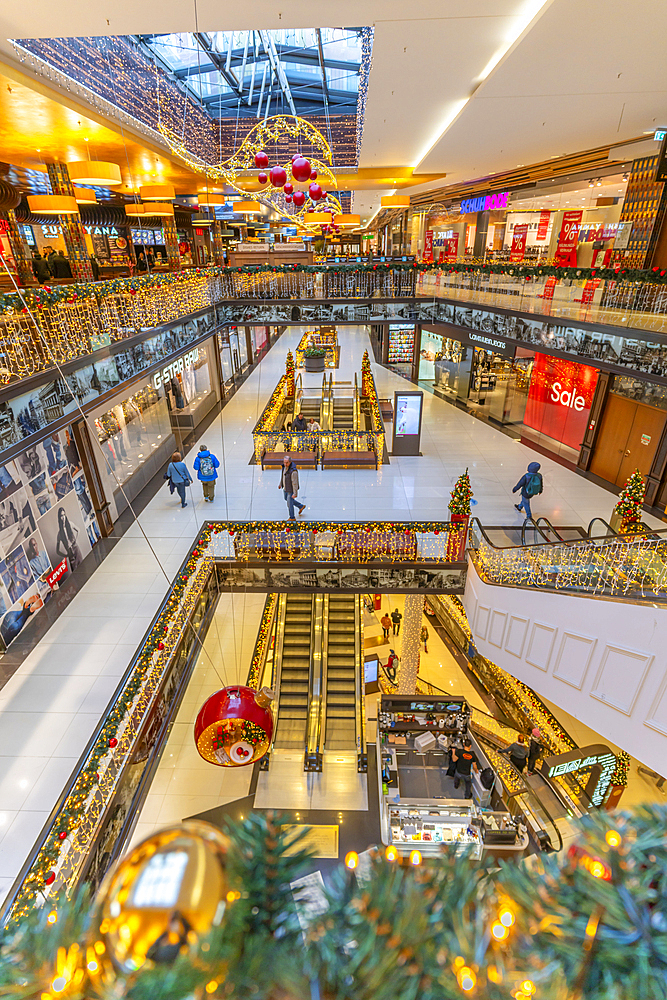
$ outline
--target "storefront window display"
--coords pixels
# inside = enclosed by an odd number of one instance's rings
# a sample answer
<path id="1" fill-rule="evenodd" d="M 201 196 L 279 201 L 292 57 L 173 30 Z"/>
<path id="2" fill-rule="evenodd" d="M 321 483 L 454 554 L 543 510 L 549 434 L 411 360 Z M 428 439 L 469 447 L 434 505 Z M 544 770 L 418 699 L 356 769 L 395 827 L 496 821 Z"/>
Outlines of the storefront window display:
<path id="1" fill-rule="evenodd" d="M 176 375 L 180 387 L 179 399 L 172 393 L 172 398 L 167 400 L 172 411 L 177 410 L 184 415 L 194 415 L 208 397 L 214 394 L 211 379 L 211 368 L 208 351 L 209 342 L 195 349 L 189 357 L 190 363 L 184 366 L 184 370 Z"/>
<path id="2" fill-rule="evenodd" d="M 524 420 L 525 435 L 553 452 L 573 461 L 577 460 L 585 433 L 599 373 L 593 367 L 538 353 L 534 362 Z"/>
<path id="3" fill-rule="evenodd" d="M 170 419 L 170 405 L 175 405 L 175 400 L 168 405 L 167 393 L 174 395 L 171 385 L 163 385 L 157 390 L 151 382 L 135 387 L 129 395 L 118 398 L 114 405 L 92 415 L 101 451 L 98 461 L 100 475 L 107 498 L 112 498 L 117 491 L 151 459 L 154 453 L 163 451 L 162 444 L 173 440 Z M 111 512 L 114 519 L 125 502 L 116 502 L 116 510 Z"/>
<path id="4" fill-rule="evenodd" d="M 388 363 L 389 367 L 398 373 L 407 377 L 411 376 L 414 353 L 415 329 L 414 325 L 389 324 Z"/>
<path id="5" fill-rule="evenodd" d="M 256 355 L 268 346 L 269 338 L 269 328 L 265 326 L 256 327 L 253 327 L 253 338 L 254 350 Z"/>
<path id="6" fill-rule="evenodd" d="M 0 466 L 0 634 L 5 648 L 15 639 L 29 619 L 48 602 L 52 593 L 82 561 L 99 539 L 100 535 L 92 503 L 71 428 L 67 427 L 34 444 L 16 458 Z"/>
<path id="7" fill-rule="evenodd" d="M 435 381 L 435 362 L 443 358 L 443 345 L 447 339 L 442 335 L 427 331 L 422 331 L 420 345 L 418 378 L 431 381 Z"/>

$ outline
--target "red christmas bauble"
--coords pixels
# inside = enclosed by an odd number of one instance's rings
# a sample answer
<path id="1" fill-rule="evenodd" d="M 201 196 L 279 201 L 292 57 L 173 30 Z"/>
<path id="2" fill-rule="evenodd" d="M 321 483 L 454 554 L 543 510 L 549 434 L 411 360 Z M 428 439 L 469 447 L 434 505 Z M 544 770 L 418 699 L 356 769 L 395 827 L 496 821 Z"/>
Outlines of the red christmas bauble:
<path id="1" fill-rule="evenodd" d="M 322 197 L 322 190 L 319 184 L 315 183 L 311 183 L 309 187 L 309 194 L 310 198 L 314 201 L 319 201 Z"/>
<path id="2" fill-rule="evenodd" d="M 293 194 L 294 190 L 293 185 L 290 183 L 286 183 L 283 188 L 285 195 L 289 195 Z"/>
<path id="3" fill-rule="evenodd" d="M 285 201 L 288 203 L 292 203 L 293 197 L 292 199 L 292 195 L 288 194 L 285 197 Z"/>
<path id="4" fill-rule="evenodd" d="M 115 748 L 117 746 L 118 742 L 117 738 L 113 737 L 111 738 L 110 738 L 108 742 L 108 746 L 111 748 Z"/>
<path id="5" fill-rule="evenodd" d="M 284 168 L 280 166 L 274 166 L 271 170 L 269 176 L 272 186 L 278 188 L 283 187 L 287 180 L 287 174 Z"/>
<path id="6" fill-rule="evenodd" d="M 318 174 L 317 175 L 317 170 L 313 169 L 310 174 L 310 180 L 314 182 L 317 178 Z"/>
<path id="7" fill-rule="evenodd" d="M 294 204 L 298 207 L 302 207 L 305 202 L 305 193 L 302 191 L 296 191 L 293 196 L 293 200 Z"/>
<path id="8" fill-rule="evenodd" d="M 247 686 L 225 687 L 209 697 L 200 710 L 195 723 L 195 741 L 199 754 L 206 760 L 219 766 L 230 767 L 247 765 L 264 756 L 270 744 L 274 726 L 273 715 L 269 706 L 273 693 L 264 688 L 259 692 Z"/>
<path id="9" fill-rule="evenodd" d="M 259 169 L 263 169 L 267 168 L 269 164 L 269 160 L 268 156 L 265 152 L 261 151 L 256 153 L 254 158 L 255 166 Z"/>
<path id="10" fill-rule="evenodd" d="M 268 181 L 268 177 L 266 173 L 262 171 L 258 175 L 258 179 L 259 183 L 263 185 L 267 183 Z"/>
<path id="11" fill-rule="evenodd" d="M 304 156 L 299 156 L 293 160 L 291 171 L 295 180 L 303 183 L 310 179 L 311 169 L 311 164 Z"/>
<path id="12" fill-rule="evenodd" d="M 55 880 L 56 876 L 54 871 L 50 871 L 46 876 L 44 880 L 45 885 L 51 885 Z"/>
<path id="13" fill-rule="evenodd" d="M 157 647 L 157 649 L 161 651 L 165 649 L 164 644 L 163 642 L 158 642 Z"/>
<path id="14" fill-rule="evenodd" d="M 296 159 L 301 157 L 301 154 L 297 153 L 294 153 L 291 158 L 291 159 L 292 164 Z"/>
<path id="15" fill-rule="evenodd" d="M 328 198 L 328 192 L 322 190 L 321 197 L 322 202 Z"/>
<path id="16" fill-rule="evenodd" d="M 65 840 L 67 836 L 67 831 L 65 830 L 61 830 L 58 834 L 59 839 L 61 840 Z"/>

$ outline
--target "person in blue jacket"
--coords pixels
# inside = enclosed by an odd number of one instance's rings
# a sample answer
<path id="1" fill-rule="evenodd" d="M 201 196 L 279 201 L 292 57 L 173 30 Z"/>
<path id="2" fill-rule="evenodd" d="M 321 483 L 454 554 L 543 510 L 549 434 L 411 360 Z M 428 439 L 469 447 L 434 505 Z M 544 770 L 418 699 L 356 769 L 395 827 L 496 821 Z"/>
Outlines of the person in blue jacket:
<path id="1" fill-rule="evenodd" d="M 530 462 L 527 468 L 527 471 L 522 477 L 512 491 L 514 493 L 521 489 L 521 503 L 513 505 L 519 511 L 524 510 L 526 518 L 532 518 L 530 501 L 532 497 L 542 493 L 543 487 L 543 481 L 542 476 L 539 472 L 541 467 L 539 462 Z"/>
<path id="2" fill-rule="evenodd" d="M 219 460 L 202 443 L 198 454 L 194 460 L 193 467 L 197 474 L 199 480 L 202 484 L 204 500 L 213 503 L 215 487 L 215 481 L 218 477 Z"/>

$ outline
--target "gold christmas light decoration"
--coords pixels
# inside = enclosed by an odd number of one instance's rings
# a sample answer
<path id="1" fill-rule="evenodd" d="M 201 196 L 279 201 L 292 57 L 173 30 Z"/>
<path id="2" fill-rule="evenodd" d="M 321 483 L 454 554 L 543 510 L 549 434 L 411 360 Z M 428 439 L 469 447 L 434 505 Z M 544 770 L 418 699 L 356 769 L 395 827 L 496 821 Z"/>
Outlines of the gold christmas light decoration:
<path id="1" fill-rule="evenodd" d="M 217 164 L 210 164 L 187 149 L 181 137 L 161 121 L 158 128 L 172 151 L 193 170 L 219 185 L 225 184 L 244 196 L 248 193 L 239 180 L 243 175 L 247 185 L 247 171 L 255 171 L 255 154 L 272 149 L 278 143 L 289 141 L 296 146 L 312 147 L 319 154 L 306 157 L 317 174 L 317 181 L 327 189 L 326 214 L 343 214 L 339 199 L 327 190 L 338 187 L 336 178 L 330 166 L 332 159 L 331 148 L 322 134 L 310 122 L 295 116 L 278 115 L 260 122 L 249 132 L 233 156 Z M 284 168 L 295 189 L 303 190 L 307 198 L 303 207 L 288 202 L 282 187 L 275 188 L 269 184 L 252 194 L 257 200 L 274 211 L 284 220 L 306 231 L 318 228 L 323 223 L 312 220 L 310 227 L 306 216 L 313 211 L 308 199 L 308 180 L 300 184 L 292 179 L 291 162 L 272 164 Z"/>

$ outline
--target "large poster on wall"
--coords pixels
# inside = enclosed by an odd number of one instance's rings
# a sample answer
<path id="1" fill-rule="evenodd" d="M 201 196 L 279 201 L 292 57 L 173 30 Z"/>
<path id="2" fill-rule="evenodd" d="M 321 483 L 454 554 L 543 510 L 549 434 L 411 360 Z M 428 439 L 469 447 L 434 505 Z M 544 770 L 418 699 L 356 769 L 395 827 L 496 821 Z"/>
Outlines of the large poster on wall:
<path id="1" fill-rule="evenodd" d="M 577 248 L 579 231 L 583 214 L 582 210 L 564 212 L 555 256 L 556 264 L 576 266 L 577 260 L 576 252 Z"/>
<path id="2" fill-rule="evenodd" d="M 82 561 L 100 537 L 92 503 L 71 428 L 67 427 L 31 446 L 15 459 L 0 466 L 0 634 L 6 647 L 19 635 L 28 620 L 47 603 L 53 592 Z"/>
<path id="3" fill-rule="evenodd" d="M 524 419 L 525 424 L 578 451 L 584 438 L 599 373 L 595 368 L 570 361 L 538 353 L 535 358 Z"/>

